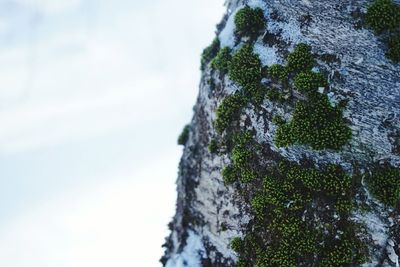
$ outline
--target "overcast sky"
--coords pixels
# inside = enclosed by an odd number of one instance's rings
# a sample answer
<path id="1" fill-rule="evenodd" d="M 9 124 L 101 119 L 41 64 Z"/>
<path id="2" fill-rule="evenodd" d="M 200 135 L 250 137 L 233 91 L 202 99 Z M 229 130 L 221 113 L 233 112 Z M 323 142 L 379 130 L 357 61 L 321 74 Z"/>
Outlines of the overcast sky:
<path id="1" fill-rule="evenodd" d="M 198 90 L 200 53 L 213 40 L 215 27 L 224 13 L 223 0 L 132 0 L 0 0 L 0 266 L 9 267 L 130 267 L 135 266 L 146 267 L 159 266 L 158 261 L 162 253 L 161 245 L 167 233 L 167 224 L 173 215 L 175 206 L 175 183 L 181 150 L 176 144 L 176 139 L 182 128 L 190 119 Z"/>

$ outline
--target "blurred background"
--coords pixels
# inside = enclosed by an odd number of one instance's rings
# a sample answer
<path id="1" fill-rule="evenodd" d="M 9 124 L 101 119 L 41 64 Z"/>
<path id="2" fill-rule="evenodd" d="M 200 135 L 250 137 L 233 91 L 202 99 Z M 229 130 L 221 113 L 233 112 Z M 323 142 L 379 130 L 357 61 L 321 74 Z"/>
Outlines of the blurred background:
<path id="1" fill-rule="evenodd" d="M 163 252 L 161 245 L 168 234 L 167 225 L 174 213 L 176 196 L 175 183 L 182 148 L 176 145 L 176 140 L 184 125 L 190 121 L 198 90 L 200 58 L 201 51 L 213 40 L 215 27 L 224 13 L 223 0 L 34 0 L 0 0 L 0 267 L 85 267 L 136 266 L 145 267 L 160 266 L 158 261 Z"/>

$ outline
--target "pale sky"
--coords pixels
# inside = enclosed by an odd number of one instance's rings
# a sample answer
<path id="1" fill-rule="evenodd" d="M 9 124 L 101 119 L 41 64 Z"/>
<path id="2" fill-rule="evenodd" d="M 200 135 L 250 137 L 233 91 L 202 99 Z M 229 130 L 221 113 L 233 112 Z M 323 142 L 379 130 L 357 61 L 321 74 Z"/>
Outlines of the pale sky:
<path id="1" fill-rule="evenodd" d="M 160 266 L 158 261 L 162 254 L 161 244 L 168 233 L 167 226 L 174 212 L 176 195 L 175 186 L 178 163 L 183 148 L 176 146 L 176 139 L 185 123 L 190 121 L 198 90 L 200 57 L 202 49 L 212 41 L 216 25 L 224 13 L 223 0 L 153 0 L 149 1 L 107 0 L 0 0 L 0 266 L 9 267 L 145 267 Z"/>

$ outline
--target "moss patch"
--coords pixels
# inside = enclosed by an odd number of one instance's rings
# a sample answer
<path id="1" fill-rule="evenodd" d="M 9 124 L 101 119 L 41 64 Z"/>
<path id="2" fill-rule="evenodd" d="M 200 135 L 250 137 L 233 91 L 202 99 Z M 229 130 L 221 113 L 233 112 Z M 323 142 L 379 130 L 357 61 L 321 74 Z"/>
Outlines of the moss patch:
<path id="1" fill-rule="evenodd" d="M 367 26 L 373 30 L 378 36 L 383 33 L 385 38 L 384 41 L 386 45 L 387 49 L 386 55 L 390 59 L 395 63 L 400 62 L 400 5 L 396 4 L 393 0 L 374 0 L 367 10 L 365 17 L 366 22 Z"/>
<path id="2" fill-rule="evenodd" d="M 178 141 L 177 141 L 179 145 L 186 145 L 187 141 L 188 141 L 190 132 L 190 125 L 186 125 L 183 129 L 181 133 L 178 138 Z"/>
<path id="3" fill-rule="evenodd" d="M 365 18 L 368 26 L 372 28 L 376 33 L 389 32 L 399 29 L 400 23 L 400 7 L 391 0 L 374 0 L 368 8 Z"/>
<path id="4" fill-rule="evenodd" d="M 255 84 L 259 83 L 261 79 L 261 62 L 259 58 L 253 51 L 253 46 L 249 44 L 244 44 L 234 55 L 231 61 L 229 68 L 229 76 L 231 80 L 244 87 Z"/>
<path id="5" fill-rule="evenodd" d="M 218 151 L 219 147 L 218 143 L 216 139 L 211 139 L 208 146 L 208 149 L 211 154 L 216 154 Z"/>
<path id="6" fill-rule="evenodd" d="M 372 195 L 380 201 L 387 206 L 391 207 L 395 207 L 400 204 L 400 169 L 387 165 L 377 166 L 372 170 L 372 174 L 367 176 L 367 182 L 368 188 Z"/>
<path id="7" fill-rule="evenodd" d="M 221 49 L 211 63 L 211 67 L 220 71 L 223 73 L 227 73 L 229 69 L 229 65 L 232 57 L 231 56 L 231 49 L 228 47 L 226 47 Z"/>
<path id="8" fill-rule="evenodd" d="M 259 35 L 265 28 L 265 19 L 262 8 L 250 8 L 249 6 L 245 6 L 245 7 L 239 10 L 236 14 L 234 20 L 236 28 L 235 31 L 238 36 L 245 37 L 255 37 Z"/>
<path id="9" fill-rule="evenodd" d="M 288 57 L 287 67 L 289 71 L 294 72 L 298 72 L 310 70 L 314 67 L 315 63 L 316 63 L 314 57 L 311 52 L 311 48 L 308 45 L 304 44 L 298 44 L 294 50 Z"/>
<path id="10" fill-rule="evenodd" d="M 267 70 L 267 74 L 274 79 L 278 81 L 287 81 L 289 77 L 289 70 L 284 66 L 277 64 L 272 64 Z"/>
<path id="11" fill-rule="evenodd" d="M 318 87 L 323 87 L 323 88 L 327 87 L 328 83 L 326 79 L 323 74 L 310 71 L 305 71 L 307 72 L 302 72 L 297 75 L 294 80 L 294 84 L 296 89 L 303 93 L 307 93 L 308 94 L 317 92 Z"/>
<path id="12" fill-rule="evenodd" d="M 226 184 L 230 184 L 239 181 L 243 183 L 249 183 L 257 178 L 257 174 L 254 170 L 253 165 L 257 157 L 256 151 L 252 137 L 251 132 L 246 132 L 235 135 L 233 142 L 233 147 L 231 151 L 231 156 L 232 164 L 224 168 L 222 175 Z"/>
<path id="13" fill-rule="evenodd" d="M 296 104 L 292 120 L 288 123 L 280 126 L 277 131 L 275 138 L 276 145 L 280 147 L 286 147 L 295 144 L 300 144 L 309 145 L 316 150 L 328 149 L 339 150 L 351 139 L 352 134 L 350 129 L 342 118 L 342 114 L 341 110 L 332 106 L 325 95 L 318 94 L 313 97 L 311 101 L 303 101 Z"/>
<path id="14" fill-rule="evenodd" d="M 216 119 L 214 123 L 214 127 L 219 134 L 223 133 L 232 123 L 234 121 L 238 119 L 242 106 L 246 103 L 241 93 L 235 93 L 223 99 L 221 103 L 218 107 L 216 111 Z"/>
<path id="15" fill-rule="evenodd" d="M 204 71 L 207 65 L 218 53 L 220 49 L 220 42 L 218 38 L 215 38 L 211 44 L 206 48 L 203 50 L 201 58 L 201 70 Z"/>
<path id="16" fill-rule="evenodd" d="M 387 48 L 388 46 L 387 54 L 386 54 L 389 59 L 396 63 L 400 62 L 400 36 L 392 36 L 387 39 Z"/>

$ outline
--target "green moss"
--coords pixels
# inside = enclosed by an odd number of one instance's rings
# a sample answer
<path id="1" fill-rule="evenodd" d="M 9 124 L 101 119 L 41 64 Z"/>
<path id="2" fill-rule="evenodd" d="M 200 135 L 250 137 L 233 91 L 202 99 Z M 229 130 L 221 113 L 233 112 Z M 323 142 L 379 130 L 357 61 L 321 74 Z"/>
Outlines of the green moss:
<path id="1" fill-rule="evenodd" d="M 251 207 L 255 215 L 255 224 L 249 234 L 252 238 L 242 238 L 242 246 L 239 252 L 240 259 L 249 266 L 268 266 L 272 267 L 279 266 L 352 266 L 356 264 L 361 264 L 367 261 L 365 249 L 365 245 L 355 234 L 357 226 L 342 220 L 342 226 L 336 226 L 323 234 L 313 225 L 313 221 L 309 219 L 304 220 L 303 215 L 311 213 L 314 205 L 341 207 L 339 211 L 344 219 L 351 213 L 354 207 L 349 199 L 354 199 L 353 183 L 351 177 L 346 174 L 340 166 L 330 165 L 321 170 L 292 163 L 281 162 L 276 169 L 264 178 L 262 185 L 257 191 L 251 202 Z M 326 214 L 327 218 L 320 218 L 330 223 L 333 215 Z M 257 251 L 252 253 L 242 247 L 249 247 L 251 251 Z M 268 236 L 268 241 L 264 241 L 264 236 Z M 340 236 L 341 240 L 337 241 L 336 236 Z M 351 251 L 347 249 L 350 243 Z"/>
<path id="2" fill-rule="evenodd" d="M 243 88 L 242 90 L 243 94 L 246 99 L 246 101 L 252 103 L 257 107 L 259 107 L 262 103 L 263 102 L 268 91 L 268 88 L 259 83 L 253 83 L 255 84 L 250 84 Z"/>
<path id="3" fill-rule="evenodd" d="M 311 49 L 308 45 L 304 44 L 300 44 L 295 47 L 294 51 L 290 54 L 289 55 L 287 61 L 287 67 L 289 71 L 296 72 L 300 72 L 310 70 L 312 69 L 316 62 L 312 54 L 311 53 Z"/>
<path id="4" fill-rule="evenodd" d="M 351 177 L 344 172 L 340 166 L 334 165 L 328 165 L 324 171 L 320 171 L 313 168 L 305 169 L 307 168 L 301 168 L 295 165 L 290 166 L 284 166 L 284 169 L 289 180 L 294 181 L 299 181 L 306 189 L 314 192 L 315 193 L 324 193 L 325 195 L 334 197 L 337 196 L 348 195 L 351 188 L 352 182 Z M 280 171 L 283 172 L 283 169 Z"/>
<path id="5" fill-rule="evenodd" d="M 273 123 L 278 126 L 284 125 L 286 122 L 281 116 L 277 115 L 273 117 L 272 122 Z"/>
<path id="6" fill-rule="evenodd" d="M 238 11 L 235 16 L 234 20 L 236 28 L 235 31 L 237 35 L 245 37 L 257 37 L 265 28 L 265 20 L 264 15 L 262 9 L 258 8 L 250 8 L 249 6 L 245 6 L 245 7 Z"/>
<path id="7" fill-rule="evenodd" d="M 358 266 L 366 262 L 367 262 L 367 256 L 365 255 L 366 245 L 363 243 L 356 237 L 354 231 L 353 233 L 354 226 L 344 229 L 344 233 L 338 238 L 336 238 L 327 244 L 322 252 L 321 266 L 328 267 L 344 267 L 351 266 L 348 264 L 352 262 L 352 266 Z"/>
<path id="8" fill-rule="evenodd" d="M 352 184 L 352 180 L 339 166 L 333 165 L 328 166 L 325 170 L 321 171 L 313 168 L 305 168 L 294 164 L 280 163 L 279 170 L 275 175 L 269 175 L 264 178 L 262 190 L 256 195 L 252 202 L 252 206 L 257 215 L 265 215 L 266 207 L 273 207 L 282 210 L 294 211 L 304 209 L 311 201 L 313 197 L 323 194 L 337 201 L 337 196 L 349 196 Z"/>
<path id="9" fill-rule="evenodd" d="M 273 102 L 284 103 L 286 99 L 284 93 L 280 92 L 276 89 L 270 88 L 267 93 L 267 98 L 271 101 Z"/>
<path id="10" fill-rule="evenodd" d="M 227 166 L 223 168 L 222 172 L 222 176 L 225 184 L 232 184 L 238 181 L 239 181 L 246 184 L 246 183 L 250 183 L 256 179 L 257 178 L 257 174 L 252 169 L 247 166 L 239 166 L 234 163 L 232 164 Z"/>
<path id="11" fill-rule="evenodd" d="M 372 195 L 384 204 L 391 207 L 396 207 L 400 202 L 400 168 L 396 168 L 389 165 L 385 165 L 381 166 L 376 166 L 372 171 L 372 175 L 368 175 L 366 180 L 367 182 L 368 188 Z"/>
<path id="12" fill-rule="evenodd" d="M 223 232 L 228 230 L 228 227 L 226 223 L 224 222 L 223 221 L 220 225 L 220 230 Z"/>
<path id="13" fill-rule="evenodd" d="M 252 151 L 246 148 L 245 144 L 241 145 L 235 145 L 233 149 L 232 148 L 232 152 L 231 156 L 234 163 L 235 161 L 235 165 L 242 166 L 246 164 L 249 161 L 253 154 Z"/>
<path id="14" fill-rule="evenodd" d="M 239 237 L 235 237 L 231 240 L 230 245 L 231 249 L 237 253 L 239 253 L 243 251 L 243 242 L 241 238 Z"/>
<path id="15" fill-rule="evenodd" d="M 302 265 L 298 264 L 303 261 L 317 250 L 317 246 L 316 237 L 314 231 L 307 226 L 301 219 L 290 217 L 283 215 L 278 215 L 273 220 L 270 226 L 274 231 L 273 238 L 279 239 L 279 242 L 275 242 L 265 249 L 262 249 L 257 253 L 256 266 L 265 266 L 269 267 L 282 266 L 286 267 L 309 266 L 309 265 Z"/>
<path id="16" fill-rule="evenodd" d="M 201 70 L 205 70 L 205 68 L 210 61 L 217 55 L 220 49 L 220 42 L 218 38 L 216 37 L 213 41 L 211 45 L 204 49 L 201 58 Z"/>
<path id="17" fill-rule="evenodd" d="M 252 135 L 249 131 L 239 134 L 234 137 L 234 146 L 231 152 L 231 158 L 235 169 L 239 178 L 242 183 L 249 183 L 257 178 L 257 173 L 252 169 L 252 164 L 256 157 L 256 153 L 255 155 L 256 148 L 252 138 Z"/>
<path id="18" fill-rule="evenodd" d="M 393 0 L 374 0 L 370 6 L 369 6 L 365 17 L 367 25 L 374 30 L 376 34 L 380 34 L 384 33 L 385 40 L 387 48 L 386 55 L 389 59 L 396 63 L 400 62 L 400 5 L 395 3 Z"/>
<path id="19" fill-rule="evenodd" d="M 186 125 L 183 129 L 181 133 L 178 138 L 178 144 L 181 145 L 186 145 L 187 142 L 189 137 L 190 129 L 191 126 L 190 125 Z"/>
<path id="20" fill-rule="evenodd" d="M 387 57 L 393 61 L 395 63 L 396 63 L 400 62 L 400 36 L 391 36 L 387 41 L 387 45 L 388 49 L 387 53 Z"/>
<path id="21" fill-rule="evenodd" d="M 342 198 L 338 198 L 335 204 L 335 209 L 336 209 L 338 213 L 343 214 L 349 214 L 354 208 L 354 204 L 352 200 L 350 199 Z"/>
<path id="22" fill-rule="evenodd" d="M 229 76 L 231 80 L 244 87 L 254 84 L 260 83 L 261 77 L 261 62 L 258 56 L 253 53 L 253 46 L 249 44 L 245 44 L 235 53 L 231 61 L 229 68 Z"/>
<path id="23" fill-rule="evenodd" d="M 216 119 L 214 124 L 216 131 L 220 134 L 228 128 L 232 123 L 234 121 L 238 119 L 242 107 L 245 103 L 245 100 L 240 93 L 235 93 L 224 98 L 221 103 L 218 107 L 216 113 Z"/>
<path id="24" fill-rule="evenodd" d="M 284 66 L 277 64 L 272 64 L 267 70 L 267 74 L 272 78 L 279 81 L 287 81 L 289 77 L 289 70 Z"/>
<path id="25" fill-rule="evenodd" d="M 288 123 L 279 127 L 275 137 L 275 142 L 278 147 L 286 147 L 295 144 L 309 145 L 314 149 L 318 150 L 327 149 L 339 150 L 352 138 L 351 130 L 346 124 L 342 117 L 342 111 L 330 105 L 328 98 L 324 95 L 316 94 L 310 101 L 306 102 L 303 101 L 296 104 L 292 120 Z"/>
<path id="26" fill-rule="evenodd" d="M 391 0 L 375 0 L 368 8 L 365 19 L 369 27 L 371 27 L 376 33 L 380 33 L 388 31 L 394 31 L 399 29 L 400 23 L 400 7 Z"/>
<path id="27" fill-rule="evenodd" d="M 208 149 L 211 154 L 214 154 L 218 152 L 218 143 L 215 139 L 211 139 L 208 146 Z"/>
<path id="28" fill-rule="evenodd" d="M 229 47 L 225 47 L 221 49 L 211 63 L 211 67 L 220 71 L 223 73 L 227 73 L 228 71 L 230 62 L 232 57 L 231 56 L 231 50 Z"/>
<path id="29" fill-rule="evenodd" d="M 223 178 L 225 184 L 231 184 L 237 181 L 238 179 L 238 173 L 236 169 L 233 165 L 229 165 L 225 167 L 222 170 L 221 174 Z"/>
<path id="30" fill-rule="evenodd" d="M 318 73 L 310 71 L 305 71 L 307 72 L 302 72 L 297 75 L 294 80 L 294 84 L 297 90 L 303 93 L 312 93 L 317 92 L 318 88 L 321 87 L 327 87 L 328 83 L 325 77 L 320 73 Z"/>
<path id="31" fill-rule="evenodd" d="M 254 216 L 249 232 L 242 238 L 235 238 L 230 245 L 238 255 L 240 266 L 260 266 L 264 267 L 289 266 L 322 266 L 341 267 L 359 265 L 367 261 L 367 254 L 366 245 L 356 236 L 357 225 L 346 220 L 354 208 L 352 200 L 356 191 L 354 182 L 339 165 L 329 165 L 321 169 L 288 162 L 281 162 L 262 180 L 261 187 L 258 181 L 254 192 L 246 197 L 250 197 L 250 206 Z M 244 182 L 240 180 L 242 167 L 248 171 L 255 159 L 251 152 L 255 150 L 250 131 L 236 136 L 234 142 L 235 146 L 232 150 L 232 165 L 225 169 L 229 169 L 234 182 Z M 306 214 L 312 214 L 319 209 L 318 205 L 324 208 L 331 206 L 342 216 L 341 224 L 331 225 L 334 214 L 328 212 L 318 220 L 320 225 L 329 225 L 326 230 L 317 230 L 315 222 L 310 218 L 303 219 Z"/>
<path id="32" fill-rule="evenodd" d="M 228 166 L 223 169 L 222 175 L 226 184 L 230 184 L 239 181 L 243 183 L 249 183 L 255 180 L 258 176 L 256 171 L 254 171 L 253 164 L 256 157 L 256 152 L 257 148 L 252 138 L 252 134 L 249 132 L 246 132 L 235 135 L 233 139 L 233 147 L 231 151 L 231 157 L 232 163 Z"/>

